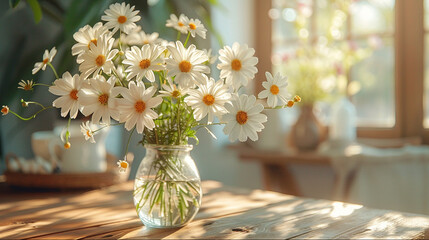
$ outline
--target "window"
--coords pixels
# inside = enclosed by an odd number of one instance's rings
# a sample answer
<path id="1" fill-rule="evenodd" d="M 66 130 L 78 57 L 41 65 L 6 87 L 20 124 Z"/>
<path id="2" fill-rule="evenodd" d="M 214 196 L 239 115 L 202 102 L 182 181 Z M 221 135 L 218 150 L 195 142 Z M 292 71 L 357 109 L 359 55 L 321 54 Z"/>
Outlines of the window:
<path id="1" fill-rule="evenodd" d="M 335 1 L 321 0 L 314 1 L 308 0 L 273 0 L 271 8 L 268 13 L 273 25 L 272 39 L 273 59 L 273 72 L 281 72 L 294 78 L 303 78 L 302 70 L 297 70 L 306 65 L 305 75 L 314 70 L 320 78 L 317 82 L 329 92 L 344 91 L 331 88 L 341 85 L 341 81 L 352 83 L 349 88 L 353 93 L 352 100 L 358 109 L 358 126 L 394 127 L 395 121 L 394 90 L 394 72 L 394 0 L 387 0 L 369 1 L 365 0 L 349 1 L 339 0 Z M 293 85 L 298 79 L 291 79 Z M 296 70 L 302 73 L 296 74 Z M 317 69 L 309 69 L 313 67 Z"/>
<path id="2" fill-rule="evenodd" d="M 295 58 L 297 49 L 308 48 L 316 48 L 322 43 L 333 49 L 369 50 L 370 54 L 354 62 L 352 67 L 344 73 L 351 94 L 351 99 L 356 106 L 358 114 L 358 137 L 378 137 L 389 138 L 419 136 L 429 141 L 429 131 L 424 131 L 423 124 L 423 112 L 425 116 L 425 126 L 429 129 L 429 92 L 423 95 L 424 87 L 429 90 L 429 77 L 426 73 L 425 85 L 423 80 L 424 64 L 424 32 L 429 34 L 429 16 L 424 23 L 424 12 L 423 1 L 391 0 L 274 0 L 270 1 L 256 1 L 256 44 L 257 52 L 268 51 L 272 54 L 267 61 L 266 56 L 260 57 L 260 66 L 265 67 L 265 71 L 282 71 L 291 78 L 293 74 L 285 70 L 285 63 Z M 429 51 L 426 47 L 426 69 L 429 69 Z M 429 15 L 429 0 L 425 0 L 426 15 Z M 272 28 L 264 29 L 268 23 Z M 305 20 L 301 20 L 302 15 L 306 16 Z M 337 79 L 333 85 L 338 86 Z"/>

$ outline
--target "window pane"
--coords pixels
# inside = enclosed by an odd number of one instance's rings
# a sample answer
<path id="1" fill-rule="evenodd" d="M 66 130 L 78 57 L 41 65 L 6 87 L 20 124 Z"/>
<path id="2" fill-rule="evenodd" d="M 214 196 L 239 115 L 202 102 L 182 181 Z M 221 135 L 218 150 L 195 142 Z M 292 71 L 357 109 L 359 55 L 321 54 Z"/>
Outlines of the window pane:
<path id="1" fill-rule="evenodd" d="M 424 128 L 429 128 L 429 35 L 427 32 L 425 35 L 425 61 L 424 80 Z M 425 3 L 425 12 L 429 11 L 426 7 L 427 6 Z M 424 3 L 428 2 L 427 0 Z"/>
<path id="2" fill-rule="evenodd" d="M 429 0 L 425 0 L 424 3 L 425 33 L 426 31 L 425 38 L 425 56 L 424 84 L 424 103 L 423 101 L 424 107 L 424 128 L 429 128 L 429 32 L 428 34 L 429 28 Z"/>
<path id="3" fill-rule="evenodd" d="M 334 95 L 340 92 L 341 86 L 346 86 L 348 81 L 354 88 L 352 99 L 357 108 L 358 126 L 379 127 L 393 127 L 395 123 L 395 90 L 394 17 L 395 0 L 273 0 L 273 8 L 269 14 L 273 21 L 273 50 L 272 55 L 273 71 L 289 75 L 292 90 L 296 80 L 312 79 L 312 87 L 316 84 L 324 87 L 328 94 L 324 101 L 334 99 Z M 307 32 L 308 39 L 302 36 L 302 31 Z M 321 96 L 310 94 L 310 97 Z M 315 88 L 310 88 L 315 92 Z"/>
<path id="4" fill-rule="evenodd" d="M 290 39 L 294 39 L 298 38 L 298 34 L 295 30 L 295 24 L 297 20 L 297 12 L 299 8 L 299 5 L 297 1 L 291 1 L 273 0 L 272 9 L 268 12 L 269 16 L 273 21 L 273 41 L 281 41 Z M 309 5 L 312 1 L 304 1 Z"/>
<path id="5" fill-rule="evenodd" d="M 360 83 L 361 91 L 354 95 L 352 99 L 357 109 L 358 121 L 358 126 L 381 127 L 393 127 L 395 123 L 394 86 L 395 81 L 394 70 L 394 43 L 393 38 L 386 38 L 384 39 L 379 39 L 383 42 L 381 44 L 377 49 L 373 51 L 371 56 L 358 63 L 352 68 L 351 75 L 351 79 Z M 366 41 L 358 41 L 357 44 L 362 47 L 367 47 L 369 43 Z"/>
<path id="6" fill-rule="evenodd" d="M 394 10 L 395 0 L 358 0 L 353 2 L 350 6 L 351 20 L 351 31 L 352 35 L 364 35 L 371 34 L 390 33 L 390 34 L 394 32 Z"/>
<path id="7" fill-rule="evenodd" d="M 341 2 L 330 1 L 324 0 L 316 1 L 317 5 L 316 4 L 315 21 L 315 27 L 318 37 L 322 36 L 327 37 L 331 36 L 337 40 L 346 38 L 347 30 L 346 25 L 347 27 L 346 19 L 347 21 L 347 9 L 343 9 Z"/>
<path id="8" fill-rule="evenodd" d="M 424 0 L 424 22 L 426 32 L 428 29 L 429 31 L 429 2 L 428 0 Z"/>

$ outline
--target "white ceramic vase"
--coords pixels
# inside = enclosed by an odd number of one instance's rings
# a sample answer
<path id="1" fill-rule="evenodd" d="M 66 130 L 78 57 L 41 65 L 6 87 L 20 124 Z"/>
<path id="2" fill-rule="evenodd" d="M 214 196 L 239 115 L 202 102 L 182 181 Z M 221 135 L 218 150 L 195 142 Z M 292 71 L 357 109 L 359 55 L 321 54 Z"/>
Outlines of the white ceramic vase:
<path id="1" fill-rule="evenodd" d="M 330 126 L 329 129 L 329 139 L 335 142 L 350 143 L 356 141 L 356 110 L 355 106 L 351 103 L 347 97 L 342 97 L 336 102 L 332 105 Z"/>
<path id="2" fill-rule="evenodd" d="M 63 144 L 58 137 L 65 128 L 64 126 L 57 126 L 54 130 L 56 138 L 55 145 L 60 147 L 55 147 L 56 153 L 61 149 L 59 154 L 53 154 L 57 158 L 53 160 L 57 162 L 61 172 L 66 173 L 82 173 L 101 172 L 105 172 L 107 168 L 106 157 L 106 149 L 105 142 L 110 128 L 105 128 L 99 131 L 94 135 L 96 143 L 90 143 L 84 136 L 81 132 L 79 124 L 74 124 L 72 123 L 69 128 L 70 134 L 69 140 L 71 144 L 71 149 L 64 149 Z"/>

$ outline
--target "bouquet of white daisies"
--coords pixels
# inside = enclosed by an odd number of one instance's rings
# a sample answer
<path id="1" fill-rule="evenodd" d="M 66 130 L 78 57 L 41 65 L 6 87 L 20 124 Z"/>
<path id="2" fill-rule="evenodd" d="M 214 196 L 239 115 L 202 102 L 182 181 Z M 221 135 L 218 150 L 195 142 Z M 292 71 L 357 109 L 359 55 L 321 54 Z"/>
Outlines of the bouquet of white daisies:
<path id="1" fill-rule="evenodd" d="M 266 73 L 267 81 L 262 83 L 264 89 L 258 96 L 241 94 L 240 89 L 248 84 L 258 71 L 256 67 L 258 60 L 254 55 L 254 49 L 238 43 L 220 49 L 217 67 L 220 71 L 220 77 L 215 79 L 210 76 L 210 65 L 217 61 L 211 54 L 211 50 L 199 49 L 193 44 L 187 44 L 190 37 L 200 37 L 205 39 L 207 30 L 200 20 L 188 18 L 182 14 L 178 17 L 172 14 L 165 25 L 178 30 L 178 36 L 175 42 L 160 39 L 158 33 L 147 34 L 135 23 L 140 20 L 139 12 L 128 4 L 111 4 L 100 21 L 93 26 L 84 26 L 72 36 L 77 41 L 72 48 L 72 55 L 77 56 L 76 61 L 79 66 L 79 73 L 64 72 L 60 77 L 51 63 L 57 51 L 55 47 L 45 51 L 41 62 L 36 63 L 32 73 L 35 74 L 49 66 L 57 77 L 51 86 L 29 80 L 20 82 L 18 88 L 31 91 L 35 86 L 44 85 L 49 88 L 49 92 L 58 96 L 49 107 L 36 102 L 21 100 L 23 107 L 33 103 L 41 107 L 39 112 L 27 118 L 21 116 L 4 105 L 1 111 L 4 115 L 11 113 L 24 120 L 31 119 L 44 110 L 54 107 L 61 109 L 61 117 L 75 119 L 79 112 L 92 119 L 81 124 L 82 132 L 88 141 L 94 142 L 94 136 L 100 129 L 108 126 L 122 124 L 128 130 L 142 134 L 142 144 L 173 145 L 187 145 L 189 138 L 196 138 L 196 130 L 212 125 L 225 125 L 223 130 L 231 141 L 245 141 L 249 138 L 254 141 L 258 139 L 257 133 L 263 129 L 268 117 L 261 112 L 266 108 L 278 108 L 291 107 L 300 100 L 298 96 L 292 98 L 287 90 L 287 78 L 278 74 Z M 70 148 L 68 129 L 63 136 L 64 148 Z M 120 167 L 127 169 L 128 165 L 125 159 L 118 162 Z M 257 99 L 268 99 L 259 103 Z M 100 126 L 97 130 L 92 126 Z"/>

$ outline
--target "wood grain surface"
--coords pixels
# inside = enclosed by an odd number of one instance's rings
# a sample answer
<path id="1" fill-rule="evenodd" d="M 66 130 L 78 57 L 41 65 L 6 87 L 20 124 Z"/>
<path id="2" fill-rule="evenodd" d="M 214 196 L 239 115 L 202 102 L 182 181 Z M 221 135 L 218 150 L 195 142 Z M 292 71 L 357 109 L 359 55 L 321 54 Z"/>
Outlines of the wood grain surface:
<path id="1" fill-rule="evenodd" d="M 242 189 L 224 186 L 218 182 L 208 181 L 203 183 L 204 194 L 202 207 L 194 220 L 184 228 L 168 229 L 151 229 L 143 226 L 136 214 L 132 201 L 132 181 L 102 189 L 83 192 L 61 192 L 29 193 L 21 191 L 16 192 L 0 188 L 0 238 L 72 239 L 96 238 L 101 239 L 139 239 L 143 238 L 158 239 L 232 239 L 252 238 L 261 239 L 290 239 L 301 238 L 305 239 L 362 238 L 411 239 L 428 237 L 429 216 L 419 215 L 382 210 L 368 209 L 362 206 L 324 200 L 308 199 L 267 191 Z"/>

